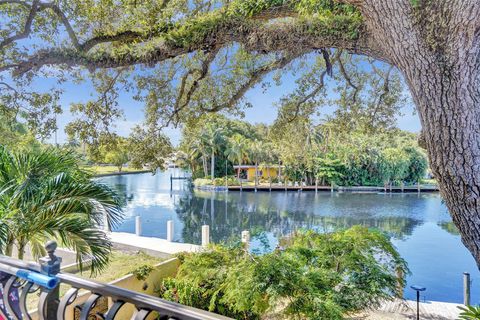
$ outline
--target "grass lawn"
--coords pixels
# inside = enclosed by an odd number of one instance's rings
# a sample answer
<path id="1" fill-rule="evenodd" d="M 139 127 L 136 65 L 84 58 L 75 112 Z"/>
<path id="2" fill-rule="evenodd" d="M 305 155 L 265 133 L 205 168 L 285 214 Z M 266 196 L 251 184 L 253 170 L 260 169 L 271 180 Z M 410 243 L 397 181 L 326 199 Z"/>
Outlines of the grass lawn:
<path id="1" fill-rule="evenodd" d="M 85 168 L 89 170 L 95 174 L 98 175 L 102 174 L 117 173 L 119 172 L 117 167 L 115 166 L 86 166 Z M 142 169 L 136 169 L 128 167 L 123 167 L 121 172 L 133 172 L 142 171 Z"/>
<path id="2" fill-rule="evenodd" d="M 105 270 L 95 275 L 91 276 L 89 271 L 77 274 L 82 277 L 95 280 L 101 282 L 107 283 L 122 277 L 130 273 L 136 269 L 144 265 L 148 265 L 153 266 L 165 260 L 160 258 L 150 256 L 142 252 L 136 253 L 125 253 L 117 251 L 113 251 L 110 259 L 110 263 Z"/>

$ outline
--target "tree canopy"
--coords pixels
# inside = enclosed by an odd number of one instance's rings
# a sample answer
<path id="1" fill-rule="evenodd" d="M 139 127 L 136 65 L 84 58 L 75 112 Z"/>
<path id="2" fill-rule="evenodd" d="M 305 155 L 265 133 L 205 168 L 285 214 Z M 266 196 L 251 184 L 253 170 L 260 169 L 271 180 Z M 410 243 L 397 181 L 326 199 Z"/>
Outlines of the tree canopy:
<path id="1" fill-rule="evenodd" d="M 300 115 L 314 114 L 321 105 L 343 101 L 343 107 L 337 111 L 349 114 L 354 110 L 361 118 L 362 113 L 378 114 L 369 125 L 374 126 L 380 122 L 391 126 L 402 103 L 397 95 L 402 91 L 390 88 L 402 86 L 396 71 L 374 62 L 366 70 L 356 67 L 359 61 L 339 52 L 333 53 L 324 47 L 300 46 L 297 40 L 308 36 L 313 39 L 321 36 L 340 37 L 346 41 L 359 41 L 362 17 L 355 7 L 330 1 L 196 1 L 128 1 L 116 2 L 100 1 L 64 1 L 59 3 L 0 1 L 0 13 L 8 23 L 2 28 L 4 38 L 0 45 L 2 60 L 0 67 L 0 84 L 5 88 L 3 98 L 11 102 L 3 108 L 19 110 L 28 105 L 29 112 L 24 115 L 35 133 L 46 135 L 55 128 L 54 115 L 62 111 L 58 104 L 60 90 L 41 93 L 43 99 L 34 103 L 24 101 L 32 94 L 40 95 L 32 88 L 37 78 L 45 76 L 58 79 L 58 88 L 66 80 L 82 81 L 89 77 L 98 95 L 86 103 L 74 103 L 70 110 L 77 118 L 67 126 L 67 131 L 88 142 L 111 130 L 112 126 L 123 114 L 118 102 L 119 90 L 130 90 L 136 99 L 145 103 L 146 124 L 156 127 L 183 123 L 203 113 L 223 110 L 241 115 L 245 105 L 243 97 L 250 88 L 260 83 L 267 75 L 289 69 L 299 73 L 296 90 L 287 94 L 278 102 L 282 107 L 281 117 L 290 119 Z M 334 88 L 339 91 L 338 101 L 324 101 L 327 74 L 336 75 Z M 274 76 L 275 83 L 281 81 L 279 74 Z M 74 67 L 83 66 L 90 74 Z M 228 29 L 236 34 L 223 34 Z M 204 45 L 209 38 L 212 45 Z M 314 68 L 308 65 L 314 60 Z M 44 117 L 36 116 L 40 111 Z"/>
<path id="2" fill-rule="evenodd" d="M 43 92 L 32 90 L 33 79 L 40 77 L 56 77 L 61 83 L 71 76 L 81 80 L 90 71 L 93 77 L 108 80 L 121 70 L 123 79 L 135 81 L 136 96 L 145 102 L 148 125 L 179 123 L 206 112 L 225 111 L 236 114 L 243 112 L 237 107 L 246 91 L 272 72 L 296 67 L 291 63 L 311 54 L 321 56 L 325 64 L 321 75 L 332 75 L 334 61 L 353 92 L 349 97 L 355 99 L 358 86 L 338 58 L 341 52 L 355 53 L 385 62 L 397 68 L 402 74 L 415 102 L 423 129 L 422 140 L 428 154 L 432 171 L 439 183 L 440 190 L 465 243 L 480 265 L 480 229 L 472 227 L 472 219 L 480 225 L 480 172 L 477 167 L 480 162 L 480 86 L 480 3 L 475 0 L 300 0 L 194 0 L 136 1 L 132 0 L 43 2 L 39 0 L 0 0 L 0 12 L 2 24 L 0 32 L 0 84 L 2 88 L 2 109 L 17 114 L 21 110 L 26 110 L 24 121 L 30 124 L 35 134 L 45 134 L 52 130 L 53 114 L 58 113 L 59 89 Z M 119 87 L 104 85 L 98 97 L 107 97 Z M 102 99 L 94 99 L 103 111 L 112 110 L 112 104 L 107 108 Z M 94 110 L 95 106 L 87 103 L 86 108 L 76 108 L 82 112 Z M 392 98 L 381 94 L 378 100 L 385 104 Z M 116 119 L 103 119 L 105 129 Z M 321 88 L 325 77 L 314 76 Z"/>

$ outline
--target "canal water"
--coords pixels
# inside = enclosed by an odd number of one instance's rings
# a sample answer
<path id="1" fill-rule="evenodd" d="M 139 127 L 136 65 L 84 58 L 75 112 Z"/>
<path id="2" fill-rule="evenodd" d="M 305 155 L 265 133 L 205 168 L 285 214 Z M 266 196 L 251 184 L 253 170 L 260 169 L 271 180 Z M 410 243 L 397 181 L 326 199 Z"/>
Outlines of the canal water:
<path id="1" fill-rule="evenodd" d="M 149 173 L 143 174 L 123 175 L 98 178 L 102 182 L 108 184 L 126 197 L 125 221 L 116 231 L 135 233 L 135 216 L 141 216 L 143 236 L 166 238 L 166 225 L 168 220 L 174 220 L 174 241 L 201 244 L 201 226 L 207 223 L 210 227 L 211 241 L 218 243 L 240 240 L 241 230 L 249 230 L 253 236 L 252 247 L 259 252 L 274 249 L 278 238 L 296 229 L 308 228 L 323 231 L 331 231 L 358 225 L 379 229 L 387 233 L 409 266 L 412 273 L 407 279 L 408 283 L 405 293 L 406 298 L 414 299 L 414 293 L 409 287 L 414 284 L 428 288 L 421 299 L 462 303 L 462 272 L 470 272 L 472 276 L 472 303 L 480 304 L 480 274 L 472 257 L 463 245 L 439 194 L 401 194 L 306 192 L 211 192 L 192 190 L 181 180 L 175 180 L 170 188 L 170 174 L 177 175 L 182 173 L 170 171 L 153 175 Z"/>

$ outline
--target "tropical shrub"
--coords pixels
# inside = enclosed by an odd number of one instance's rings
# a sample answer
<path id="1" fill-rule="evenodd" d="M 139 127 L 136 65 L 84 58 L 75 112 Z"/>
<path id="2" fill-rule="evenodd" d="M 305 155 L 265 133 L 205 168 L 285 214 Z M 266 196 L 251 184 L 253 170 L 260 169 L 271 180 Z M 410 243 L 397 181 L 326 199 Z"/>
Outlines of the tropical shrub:
<path id="1" fill-rule="evenodd" d="M 0 147 L 0 252 L 7 255 L 12 255 L 13 247 L 17 246 L 19 259 L 23 259 L 24 253 L 28 245 L 34 257 L 45 255 L 44 244 L 47 240 L 57 240 L 61 246 L 74 250 L 77 254 L 77 259 L 81 266 L 82 257 L 92 257 L 91 271 L 100 269 L 106 265 L 110 252 L 111 244 L 104 231 L 97 228 L 105 223 L 111 228 L 118 224 L 122 218 L 121 206 L 123 201 L 107 186 L 91 180 L 89 174 L 79 167 L 78 161 L 74 154 L 54 149 L 48 149 L 37 152 L 25 152 L 19 153 L 9 152 L 5 147 Z"/>
<path id="2" fill-rule="evenodd" d="M 316 319 L 342 319 L 346 314 L 367 308 L 377 306 L 385 299 L 390 299 L 392 295 L 405 280 L 397 278 L 397 271 L 402 270 L 404 275 L 409 272 L 405 262 L 399 255 L 386 236 L 378 232 L 357 226 L 347 230 L 322 234 L 311 231 L 301 232 L 288 239 L 284 249 L 261 255 L 246 252 L 241 246 L 230 248 L 222 246 L 214 246 L 208 251 L 200 253 L 185 253 L 178 256 L 181 262 L 176 278 L 165 279 L 160 287 L 159 294 L 163 298 L 218 313 L 238 319 L 259 319 L 265 315 L 277 313 L 287 318 Z"/>
<path id="3" fill-rule="evenodd" d="M 344 166 L 340 160 L 335 158 L 333 155 L 328 155 L 327 157 L 315 159 L 315 175 L 317 179 L 319 179 L 321 184 L 326 184 L 337 183 L 343 175 L 341 172 L 344 170 Z"/>
<path id="4" fill-rule="evenodd" d="M 136 279 L 141 281 L 145 280 L 154 269 L 154 267 L 146 264 L 147 265 L 142 265 L 130 272 L 135 276 Z"/>
<path id="5" fill-rule="evenodd" d="M 198 187 L 207 185 L 211 185 L 212 181 L 211 179 L 200 178 L 198 178 L 193 181 L 194 186 Z"/>
<path id="6" fill-rule="evenodd" d="M 227 178 L 227 182 L 229 186 L 236 186 L 240 185 L 240 184 L 237 178 L 235 177 L 237 176 L 230 176 Z"/>
<path id="7" fill-rule="evenodd" d="M 225 186 L 226 182 L 225 183 L 225 178 L 215 178 L 213 181 L 213 185 L 216 186 Z"/>
<path id="8" fill-rule="evenodd" d="M 381 151 L 381 177 L 384 183 L 403 181 L 407 177 L 410 162 L 407 153 L 403 149 L 397 148 L 387 148 Z"/>
<path id="9" fill-rule="evenodd" d="M 203 186 L 212 185 L 212 179 L 198 178 L 193 181 L 194 186 L 199 187 Z M 232 176 L 228 176 L 230 177 L 227 177 L 227 182 L 229 186 L 236 186 L 240 185 L 240 184 L 236 177 Z M 220 178 L 215 178 L 213 181 L 213 186 L 225 186 L 225 177 L 218 177 Z"/>
<path id="10" fill-rule="evenodd" d="M 405 147 L 404 150 L 408 156 L 409 162 L 407 171 L 404 180 L 409 183 L 417 182 L 424 178 L 428 168 L 428 162 L 425 153 L 418 148 L 412 147 Z"/>

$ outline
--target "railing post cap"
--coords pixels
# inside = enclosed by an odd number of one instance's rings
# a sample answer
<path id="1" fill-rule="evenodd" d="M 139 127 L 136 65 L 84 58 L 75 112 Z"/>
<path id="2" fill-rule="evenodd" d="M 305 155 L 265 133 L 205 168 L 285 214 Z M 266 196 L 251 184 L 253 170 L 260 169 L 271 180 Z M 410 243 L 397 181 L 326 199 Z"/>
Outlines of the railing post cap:
<path id="1" fill-rule="evenodd" d="M 45 248 L 48 253 L 52 253 L 57 249 L 58 245 L 56 241 L 52 240 L 48 241 L 47 241 L 45 245 Z"/>
<path id="2" fill-rule="evenodd" d="M 39 259 L 39 260 L 41 267 L 41 272 L 48 275 L 55 275 L 59 273 L 60 271 L 60 267 L 62 260 L 62 258 L 55 255 L 55 252 L 58 246 L 56 241 L 50 240 L 45 244 L 45 248 L 48 254 L 48 256 Z"/>

